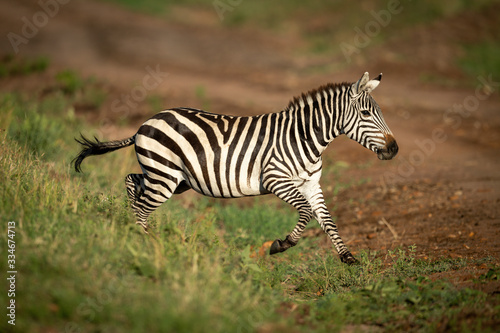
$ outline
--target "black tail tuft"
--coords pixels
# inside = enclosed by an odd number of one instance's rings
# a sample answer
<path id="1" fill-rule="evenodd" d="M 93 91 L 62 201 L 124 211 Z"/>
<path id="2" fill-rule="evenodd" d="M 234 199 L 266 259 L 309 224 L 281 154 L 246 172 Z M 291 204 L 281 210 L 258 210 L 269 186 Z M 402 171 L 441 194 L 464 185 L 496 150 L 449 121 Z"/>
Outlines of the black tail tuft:
<path id="1" fill-rule="evenodd" d="M 81 139 L 79 139 L 75 138 L 75 141 L 82 145 L 84 147 L 80 152 L 77 157 L 76 157 L 72 160 L 72 164 L 74 164 L 75 170 L 77 172 L 82 172 L 81 168 L 81 164 L 86 157 L 93 155 L 95 151 L 98 151 L 100 142 L 96 137 L 94 137 L 95 141 L 95 142 L 92 141 L 80 134 L 81 135 Z"/>
<path id="2" fill-rule="evenodd" d="M 99 155 L 107 153 L 124 147 L 132 145 L 135 141 L 135 135 L 130 138 L 119 141 L 101 142 L 95 136 L 93 141 L 88 139 L 82 135 L 80 139 L 75 138 L 75 141 L 82 145 L 84 148 L 80 152 L 77 157 L 72 160 L 76 172 L 82 172 L 81 168 L 81 164 L 86 157 L 93 155 Z"/>

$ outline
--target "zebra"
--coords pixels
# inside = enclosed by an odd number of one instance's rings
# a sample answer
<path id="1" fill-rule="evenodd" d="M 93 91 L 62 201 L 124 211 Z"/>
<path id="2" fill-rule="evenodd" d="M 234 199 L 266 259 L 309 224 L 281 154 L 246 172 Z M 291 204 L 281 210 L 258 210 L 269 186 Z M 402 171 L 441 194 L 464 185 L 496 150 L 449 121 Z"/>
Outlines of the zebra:
<path id="1" fill-rule="evenodd" d="M 330 83 L 293 98 L 283 111 L 249 117 L 222 115 L 185 107 L 169 109 L 158 113 L 145 122 L 132 137 L 119 141 L 101 142 L 95 136 L 93 141 L 86 138 L 74 139 L 84 147 L 73 161 L 76 172 L 81 172 L 81 163 L 87 156 L 103 154 L 135 144 L 136 155 L 143 174 L 129 174 L 125 179 L 130 204 L 139 225 L 148 233 L 147 217 L 158 207 L 173 195 L 192 189 L 206 196 L 221 198 L 231 198 L 260 195 L 272 193 L 295 208 L 299 214 L 298 222 L 292 231 L 283 239 L 275 239 L 270 248 L 270 255 L 283 252 L 297 244 L 307 224 L 312 218 L 316 219 L 335 247 L 343 263 L 352 264 L 357 262 L 340 237 L 336 224 L 327 208 L 319 181 L 322 170 L 322 154 L 336 136 L 344 134 L 375 153 L 382 160 L 390 160 L 398 153 L 398 146 L 392 133 L 386 124 L 379 106 L 369 93 L 380 84 L 382 74 L 371 80 L 367 71 L 354 83 Z"/>

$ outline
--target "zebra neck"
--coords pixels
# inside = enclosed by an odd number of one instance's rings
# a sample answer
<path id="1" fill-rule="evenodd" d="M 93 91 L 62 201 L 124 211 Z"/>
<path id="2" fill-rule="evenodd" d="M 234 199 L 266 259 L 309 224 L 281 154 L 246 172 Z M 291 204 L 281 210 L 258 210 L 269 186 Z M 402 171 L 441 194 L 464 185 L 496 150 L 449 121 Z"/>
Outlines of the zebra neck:
<path id="1" fill-rule="evenodd" d="M 288 131 L 292 131 L 288 137 L 295 137 L 301 141 L 301 145 L 308 148 L 311 154 L 318 158 L 332 141 L 342 133 L 341 115 L 340 108 L 343 103 L 342 98 L 346 90 L 344 88 L 348 84 L 342 84 L 338 85 L 328 85 L 315 90 L 294 99 L 284 111 L 285 117 L 291 120 L 291 125 L 287 127 Z"/>

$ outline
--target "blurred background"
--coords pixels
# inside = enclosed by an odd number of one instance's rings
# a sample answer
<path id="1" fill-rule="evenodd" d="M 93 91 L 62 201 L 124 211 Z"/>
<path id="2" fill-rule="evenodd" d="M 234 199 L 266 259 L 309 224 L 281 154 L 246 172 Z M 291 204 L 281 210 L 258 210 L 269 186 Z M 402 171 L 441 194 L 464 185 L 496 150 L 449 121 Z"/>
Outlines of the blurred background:
<path id="1" fill-rule="evenodd" d="M 113 253 L 115 244 L 86 242 L 86 238 L 73 235 L 93 235 L 93 228 L 107 228 L 108 223 L 133 226 L 133 218 L 127 207 L 122 178 L 138 169 L 132 149 L 85 161 L 83 176 L 70 171 L 70 161 L 80 148 L 72 139 L 80 132 L 108 141 L 133 135 L 141 123 L 162 109 L 184 106 L 230 115 L 253 115 L 282 110 L 293 97 L 330 82 L 355 82 L 367 70 L 372 78 L 383 72 L 382 82 L 372 94 L 380 106 L 400 148 L 398 157 L 391 161 L 381 161 L 371 152 L 342 136 L 335 140 L 325 154 L 322 184 L 327 202 L 352 253 L 368 249 L 386 250 L 417 244 L 416 258 L 491 258 L 498 268 L 500 229 L 500 0 L 419 0 L 307 1 L 221 0 L 143 1 L 121 0 L 0 0 L 0 131 L 4 156 L 18 156 L 0 160 L 6 183 L 0 194 L 10 199 L 3 202 L 5 218 L 24 222 L 28 231 L 25 236 L 34 247 L 53 242 L 59 246 L 46 247 L 43 257 L 53 257 L 71 274 L 79 267 L 88 265 L 86 255 L 90 252 L 102 271 L 90 272 L 91 280 L 109 268 L 94 247 Z M 183 209 L 178 214 L 174 202 L 152 219 L 156 224 L 201 212 L 188 221 L 213 221 L 219 229 L 229 231 L 219 239 L 236 234 L 255 251 L 267 252 L 262 243 L 287 234 L 296 222 L 295 212 L 270 198 L 237 200 L 220 204 L 188 192 L 172 199 Z M 46 307 L 35 302 L 30 310 L 34 319 L 57 312 L 63 320 L 79 320 L 85 328 L 94 327 L 76 310 L 86 292 L 80 288 L 65 306 L 74 311 L 66 313 L 51 291 L 59 275 L 43 276 L 47 287 L 33 292 L 42 299 L 50 294 L 55 300 Z M 150 250 L 155 261 L 145 268 L 146 259 L 128 248 L 124 250 L 134 273 L 160 282 L 174 267 L 165 265 L 171 259 L 156 247 Z M 311 232 L 311 248 L 331 254 L 331 244 L 321 232 Z M 206 297 L 207 319 L 226 302 Z M 25 272 L 40 263 L 40 258 L 29 259 L 27 246 Z M 113 277 L 122 274 L 121 254 L 113 264 Z M 43 275 L 44 264 L 22 286 L 28 291 L 37 274 Z M 35 164 L 30 155 L 41 161 L 39 173 L 28 179 Z M 69 277 L 61 295 L 68 295 L 74 286 Z M 328 292 L 328 287 L 308 290 L 312 296 Z M 170 225 L 163 238 L 168 239 L 179 230 Z M 132 246 L 142 251 L 142 238 L 136 237 Z M 198 262 L 196 248 L 186 262 Z M 192 280 L 194 293 L 206 289 Z M 229 277 L 212 280 L 214 289 Z M 18 155 L 16 144 L 30 153 Z M 61 186 L 60 190 L 49 191 L 43 186 Z M 103 323 L 109 322 L 105 312 L 99 312 Z M 52 235 L 67 235 L 70 243 Z M 293 312 L 286 305 L 276 312 Z M 157 296 L 144 284 L 154 302 Z M 268 224 L 253 223 L 253 219 L 265 220 Z M 39 230 L 48 225 L 61 229 Z M 74 281 L 88 281 L 85 274 Z M 220 267 L 207 261 L 205 267 Z M 187 318 L 188 327 L 197 321 Z M 498 282 L 491 291 L 500 291 Z M 286 216 L 286 226 L 279 223 Z M 58 258 L 56 249 L 65 255 Z"/>
<path id="2" fill-rule="evenodd" d="M 487 0 L 477 1 L 454 0 L 442 1 L 363 1 L 355 3 L 340 1 L 279 1 L 272 4 L 258 0 L 118 1 L 22 1 L 2 2 L 0 30 L 4 38 L 0 40 L 2 89 L 49 90 L 58 84 L 83 95 L 75 105 L 75 111 L 100 121 L 136 124 L 158 109 L 179 106 L 206 108 L 214 112 L 233 114 L 253 114 L 281 110 L 293 96 L 328 82 L 355 81 L 367 70 L 373 75 L 384 72 L 384 92 L 394 104 L 409 98 L 414 87 L 437 86 L 445 91 L 476 87 L 478 75 L 498 77 L 500 64 L 498 1 Z M 163 80 L 144 93 L 139 87 L 127 105 L 122 94 L 130 95 L 134 86 L 141 85 L 148 74 L 147 67 L 161 71 Z M 454 101 L 436 97 L 425 106 L 448 107 Z M 22 74 L 38 71 L 42 73 L 39 77 L 31 77 L 27 86 Z M 84 88 L 83 80 L 96 81 Z M 405 110 L 397 109 L 402 114 L 408 114 Z"/>

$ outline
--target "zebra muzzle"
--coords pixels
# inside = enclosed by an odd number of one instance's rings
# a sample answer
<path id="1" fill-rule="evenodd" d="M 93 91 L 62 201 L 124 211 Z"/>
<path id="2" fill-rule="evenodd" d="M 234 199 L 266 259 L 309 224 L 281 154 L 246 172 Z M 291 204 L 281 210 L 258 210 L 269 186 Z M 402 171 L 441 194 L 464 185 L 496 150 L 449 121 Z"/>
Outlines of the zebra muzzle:
<path id="1" fill-rule="evenodd" d="M 389 160 L 393 158 L 397 155 L 399 149 L 396 141 L 392 135 L 386 135 L 385 140 L 386 138 L 386 146 L 382 148 L 377 149 L 376 153 L 377 153 L 378 158 L 381 160 Z"/>

